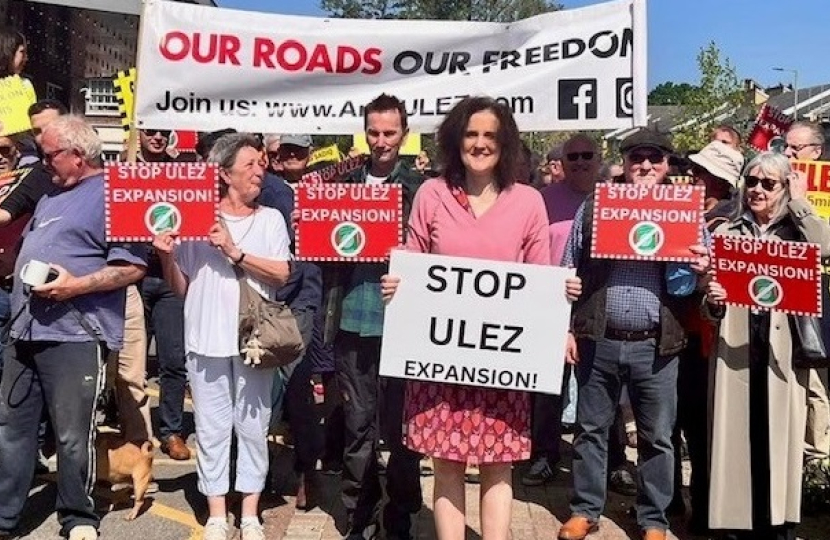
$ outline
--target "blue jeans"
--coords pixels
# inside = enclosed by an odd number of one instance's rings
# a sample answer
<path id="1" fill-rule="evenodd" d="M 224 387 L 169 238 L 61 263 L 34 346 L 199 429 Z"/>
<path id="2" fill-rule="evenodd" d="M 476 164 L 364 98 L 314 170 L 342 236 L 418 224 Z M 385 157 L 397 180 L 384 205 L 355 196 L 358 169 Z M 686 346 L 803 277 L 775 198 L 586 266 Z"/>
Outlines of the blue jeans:
<path id="1" fill-rule="evenodd" d="M 597 522 L 606 502 L 608 445 L 609 429 L 613 423 L 623 383 L 627 383 L 638 430 L 637 499 L 636 503 L 638 524 L 642 528 L 668 529 L 665 511 L 672 498 L 674 457 L 671 437 L 676 416 L 678 356 L 662 357 L 657 355 L 655 338 L 642 341 L 622 341 L 601 339 L 596 342 L 580 339 L 579 346 L 580 361 L 576 368 L 579 393 L 573 466 L 574 496 L 571 502 L 571 512 Z"/>
<path id="2" fill-rule="evenodd" d="M 156 277 L 144 277 L 141 288 L 145 309 L 145 318 L 148 329 L 148 335 L 153 334 L 156 339 L 157 358 L 159 366 L 159 386 L 160 392 L 158 412 L 159 426 L 159 437 L 162 441 L 171 435 L 182 435 L 182 423 L 187 373 L 185 361 L 183 311 L 184 307 L 183 300 L 175 295 L 164 280 Z"/>

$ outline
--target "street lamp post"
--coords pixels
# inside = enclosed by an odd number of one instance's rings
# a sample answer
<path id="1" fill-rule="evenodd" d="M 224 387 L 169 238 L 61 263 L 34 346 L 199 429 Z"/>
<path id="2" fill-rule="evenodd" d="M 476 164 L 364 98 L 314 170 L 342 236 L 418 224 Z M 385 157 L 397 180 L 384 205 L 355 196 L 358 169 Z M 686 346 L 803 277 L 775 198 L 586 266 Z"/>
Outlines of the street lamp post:
<path id="1" fill-rule="evenodd" d="M 776 71 L 784 72 L 788 72 L 793 74 L 793 90 L 794 94 L 793 103 L 793 120 L 796 121 L 798 120 L 798 69 L 793 69 L 778 67 L 771 68 Z"/>

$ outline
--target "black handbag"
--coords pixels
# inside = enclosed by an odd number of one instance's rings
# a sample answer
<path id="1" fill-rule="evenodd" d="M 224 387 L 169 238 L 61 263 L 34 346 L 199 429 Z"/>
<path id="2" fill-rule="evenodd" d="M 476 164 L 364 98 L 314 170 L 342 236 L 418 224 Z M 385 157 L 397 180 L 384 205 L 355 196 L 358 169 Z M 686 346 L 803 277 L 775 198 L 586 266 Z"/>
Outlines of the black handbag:
<path id="1" fill-rule="evenodd" d="M 825 368 L 830 367 L 830 362 L 827 357 L 826 348 L 822 337 L 821 318 L 817 317 L 800 315 L 791 315 L 789 318 L 793 345 L 792 364 L 794 368 L 805 369 Z"/>

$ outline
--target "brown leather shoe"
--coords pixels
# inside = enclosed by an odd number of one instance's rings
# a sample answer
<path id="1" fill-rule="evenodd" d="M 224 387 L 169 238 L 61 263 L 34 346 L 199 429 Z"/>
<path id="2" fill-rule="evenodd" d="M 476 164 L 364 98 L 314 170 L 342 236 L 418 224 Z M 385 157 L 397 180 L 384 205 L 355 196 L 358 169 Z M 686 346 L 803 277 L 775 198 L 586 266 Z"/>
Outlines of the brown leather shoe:
<path id="1" fill-rule="evenodd" d="M 185 461 L 191 459 L 191 453 L 185 442 L 180 435 L 172 434 L 162 441 L 161 448 L 162 452 L 168 455 L 172 460 Z"/>
<path id="2" fill-rule="evenodd" d="M 582 540 L 589 534 L 596 531 L 598 527 L 596 523 L 583 516 L 574 515 L 563 525 L 558 534 L 558 540 Z"/>
<path id="3" fill-rule="evenodd" d="M 660 529 L 653 528 L 651 529 L 645 529 L 643 536 L 643 540 L 666 540 L 667 536 L 667 531 Z"/>

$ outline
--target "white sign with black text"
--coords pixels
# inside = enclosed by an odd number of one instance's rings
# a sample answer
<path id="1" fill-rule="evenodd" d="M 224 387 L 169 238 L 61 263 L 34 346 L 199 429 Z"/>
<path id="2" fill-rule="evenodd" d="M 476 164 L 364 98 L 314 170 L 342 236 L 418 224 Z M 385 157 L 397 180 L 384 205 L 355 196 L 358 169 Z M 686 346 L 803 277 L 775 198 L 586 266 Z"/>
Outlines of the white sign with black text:
<path id="1" fill-rule="evenodd" d="M 394 250 L 391 255 L 389 274 L 400 277 L 400 284 L 394 298 L 386 307 L 381 354 L 380 375 L 419 380 L 556 394 L 561 392 L 565 350 L 571 307 L 565 296 L 565 280 L 575 275 L 574 269 L 416 253 Z"/>

